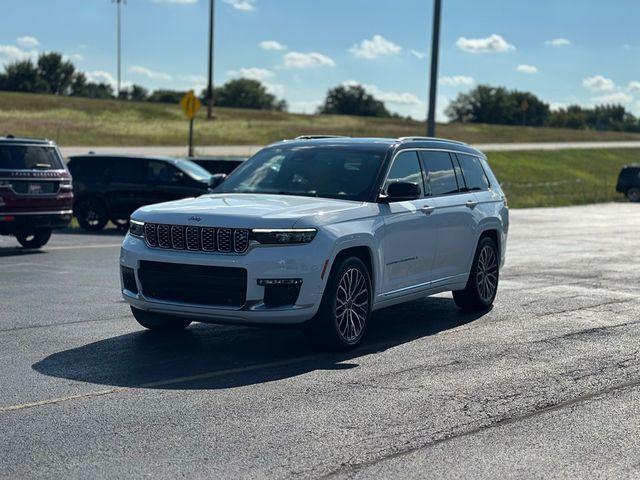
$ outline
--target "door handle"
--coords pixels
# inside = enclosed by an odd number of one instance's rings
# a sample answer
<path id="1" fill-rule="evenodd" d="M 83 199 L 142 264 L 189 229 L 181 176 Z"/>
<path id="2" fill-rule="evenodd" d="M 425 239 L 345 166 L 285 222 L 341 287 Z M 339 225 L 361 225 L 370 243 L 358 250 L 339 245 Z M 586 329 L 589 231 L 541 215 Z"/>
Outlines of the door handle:
<path id="1" fill-rule="evenodd" d="M 477 201 L 472 200 L 468 200 L 465 205 L 469 208 L 472 209 L 476 207 L 478 203 Z"/>
<path id="2" fill-rule="evenodd" d="M 421 208 L 421 212 L 427 215 L 430 215 L 435 209 L 435 207 L 426 205 Z"/>

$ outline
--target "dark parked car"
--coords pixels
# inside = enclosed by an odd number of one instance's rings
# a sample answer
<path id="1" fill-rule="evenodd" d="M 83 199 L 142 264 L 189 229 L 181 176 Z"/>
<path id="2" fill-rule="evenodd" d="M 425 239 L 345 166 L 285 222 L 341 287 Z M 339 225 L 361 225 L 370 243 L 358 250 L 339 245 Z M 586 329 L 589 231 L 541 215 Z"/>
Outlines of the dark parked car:
<path id="1" fill-rule="evenodd" d="M 214 158 L 198 157 L 189 157 L 188 159 L 204 168 L 212 174 L 223 174 L 228 175 L 246 160 L 246 158 L 230 157 L 218 157 Z"/>
<path id="2" fill-rule="evenodd" d="M 624 166 L 619 175 L 616 188 L 617 191 L 625 194 L 628 199 L 633 202 L 640 202 L 640 165 Z"/>
<path id="3" fill-rule="evenodd" d="M 127 156 L 91 154 L 71 157 L 67 165 L 74 178 L 75 201 L 73 211 L 81 227 L 90 231 L 100 231 L 110 219 L 117 225 L 126 225 L 131 214 L 141 206 L 184 198 L 198 196 L 207 192 L 211 176 L 209 172 L 189 160 L 165 157 Z"/>
<path id="4" fill-rule="evenodd" d="M 0 235 L 14 235 L 20 244 L 26 248 L 39 248 L 48 242 L 53 229 L 67 227 L 72 217 L 73 194 L 71 176 L 65 166 L 61 155 L 54 141 L 8 137 L 0 137 Z"/>

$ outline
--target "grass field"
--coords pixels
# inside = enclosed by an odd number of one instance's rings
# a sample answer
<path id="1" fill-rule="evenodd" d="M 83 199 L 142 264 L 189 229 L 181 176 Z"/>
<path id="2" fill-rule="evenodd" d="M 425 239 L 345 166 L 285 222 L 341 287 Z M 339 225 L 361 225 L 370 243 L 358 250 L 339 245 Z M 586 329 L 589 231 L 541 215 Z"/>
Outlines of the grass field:
<path id="1" fill-rule="evenodd" d="M 571 150 L 549 151 L 499 152 L 488 153 L 489 162 L 507 195 L 510 207 L 542 207 L 561 206 L 624 200 L 623 195 L 614 191 L 621 166 L 634 163 L 640 163 L 640 149 L 613 149 L 611 150 Z"/>
<path id="2" fill-rule="evenodd" d="M 108 146 L 183 145 L 187 143 L 188 122 L 177 105 L 99 100 L 6 92 L 0 92 L 0 133 L 51 138 L 64 146 Z M 264 111 L 218 108 L 216 121 L 205 122 L 203 108 L 195 123 L 194 145 L 260 145 L 304 134 L 335 134 L 357 136 L 397 137 L 424 134 L 424 123 L 409 120 L 327 115 L 303 115 Z M 471 124 L 438 124 L 438 136 L 474 143 L 640 140 L 640 134 L 616 132 L 601 132 L 561 129 Z"/>

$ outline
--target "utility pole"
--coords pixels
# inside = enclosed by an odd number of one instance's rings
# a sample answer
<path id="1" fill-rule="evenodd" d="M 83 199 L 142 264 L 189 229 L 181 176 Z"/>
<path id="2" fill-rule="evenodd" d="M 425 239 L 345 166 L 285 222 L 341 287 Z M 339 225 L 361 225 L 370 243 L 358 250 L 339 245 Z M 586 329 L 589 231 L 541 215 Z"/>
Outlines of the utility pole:
<path id="1" fill-rule="evenodd" d="M 213 111 L 213 74 L 214 52 L 214 35 L 215 13 L 215 0 L 210 0 L 209 36 L 208 51 L 208 76 L 207 99 L 207 119 L 210 120 L 214 118 Z"/>
<path id="2" fill-rule="evenodd" d="M 122 5 L 126 4 L 126 0 L 112 0 L 112 3 L 117 3 L 117 34 L 116 32 L 117 40 L 117 98 L 120 99 L 121 85 L 121 35 L 122 13 Z"/>
<path id="3" fill-rule="evenodd" d="M 431 66 L 430 78 L 429 107 L 427 121 L 427 136 L 431 137 L 435 136 L 436 95 L 438 71 L 439 44 L 441 15 L 441 0 L 434 0 L 434 11 L 432 35 Z"/>

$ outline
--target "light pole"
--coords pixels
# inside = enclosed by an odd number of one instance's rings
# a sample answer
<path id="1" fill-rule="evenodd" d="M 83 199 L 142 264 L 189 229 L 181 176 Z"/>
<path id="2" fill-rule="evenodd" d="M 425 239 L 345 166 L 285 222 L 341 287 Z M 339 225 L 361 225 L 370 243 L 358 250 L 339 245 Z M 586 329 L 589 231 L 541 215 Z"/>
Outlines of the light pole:
<path id="1" fill-rule="evenodd" d="M 210 0 L 209 36 L 208 51 L 208 76 L 207 99 L 207 119 L 210 120 L 214 117 L 213 114 L 213 74 L 214 52 L 214 35 L 215 13 L 215 0 Z"/>
<path id="2" fill-rule="evenodd" d="M 121 85 L 121 34 L 122 12 L 122 5 L 126 4 L 126 0 L 112 0 L 112 3 L 117 3 L 117 34 L 116 32 L 117 40 L 117 98 L 120 99 Z"/>
<path id="3" fill-rule="evenodd" d="M 441 15 L 441 0 L 434 0 L 434 11 L 432 37 L 431 64 L 430 81 L 429 102 L 429 106 L 427 122 L 427 136 L 431 137 L 435 136 L 436 95 L 438 71 L 439 44 Z"/>

